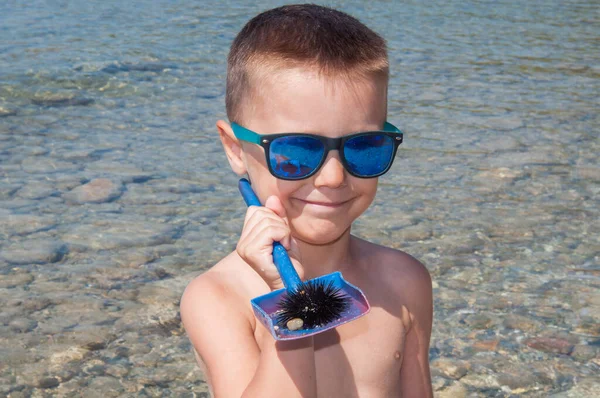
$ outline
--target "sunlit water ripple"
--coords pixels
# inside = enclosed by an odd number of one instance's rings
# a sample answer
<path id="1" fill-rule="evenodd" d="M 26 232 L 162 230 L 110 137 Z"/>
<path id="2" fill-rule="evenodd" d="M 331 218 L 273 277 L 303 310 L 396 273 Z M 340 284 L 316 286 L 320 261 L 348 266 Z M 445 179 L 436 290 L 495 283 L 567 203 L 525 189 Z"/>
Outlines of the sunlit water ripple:
<path id="1" fill-rule="evenodd" d="M 147 5 L 135 2 L 23 2 L 11 0 L 0 3 L 0 372 L 0 395 L 21 396 L 195 396 L 207 396 L 207 388 L 177 316 L 179 298 L 187 282 L 234 248 L 245 209 L 217 139 L 213 123 L 224 116 L 225 61 L 231 39 L 252 15 L 283 2 L 266 1 L 260 6 L 226 2 L 155 1 Z M 600 245 L 599 198 L 600 190 L 598 94 L 600 90 L 600 8 L 595 1 L 504 1 L 386 2 L 335 1 L 330 3 L 360 18 L 388 39 L 392 69 L 388 119 L 407 132 L 392 171 L 382 179 L 374 206 L 355 224 L 355 234 L 408 252 L 427 264 L 434 280 L 435 320 L 430 353 L 434 387 L 439 397 L 480 396 L 589 396 L 600 389 Z"/>

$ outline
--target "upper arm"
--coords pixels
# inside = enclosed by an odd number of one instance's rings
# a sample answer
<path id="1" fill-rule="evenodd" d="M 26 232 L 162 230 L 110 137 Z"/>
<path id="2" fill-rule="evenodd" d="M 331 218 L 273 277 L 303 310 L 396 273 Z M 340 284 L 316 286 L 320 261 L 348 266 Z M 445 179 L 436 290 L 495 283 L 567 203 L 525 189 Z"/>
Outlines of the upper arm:
<path id="1" fill-rule="evenodd" d="M 210 275 L 204 274 L 190 282 L 183 295 L 180 308 L 182 321 L 194 349 L 204 365 L 205 375 L 215 397 L 239 397 L 253 378 L 257 366 L 260 353 L 258 346 L 254 338 L 252 327 L 246 315 L 232 297 L 236 296 Z"/>
<path id="2" fill-rule="evenodd" d="M 406 336 L 404 357 L 400 374 L 400 380 L 403 397 L 428 397 L 432 396 L 431 378 L 429 364 L 429 346 L 432 327 L 433 306 L 431 278 L 425 266 L 410 256 L 406 269 L 408 273 L 405 284 L 402 284 L 402 301 L 408 308 L 411 324 Z"/>

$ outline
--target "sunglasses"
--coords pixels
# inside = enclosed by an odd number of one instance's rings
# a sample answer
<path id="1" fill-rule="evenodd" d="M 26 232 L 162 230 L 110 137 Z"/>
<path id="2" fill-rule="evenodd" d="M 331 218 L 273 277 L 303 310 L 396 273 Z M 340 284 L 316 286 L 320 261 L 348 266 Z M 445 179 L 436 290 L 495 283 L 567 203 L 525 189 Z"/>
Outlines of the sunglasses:
<path id="1" fill-rule="evenodd" d="M 234 123 L 230 123 L 234 133 L 238 139 L 263 146 L 265 152 L 267 165 L 271 174 L 279 179 L 288 180 L 299 180 L 308 178 L 317 172 L 324 163 L 330 150 L 338 150 L 342 164 L 351 175 L 361 178 L 374 178 L 386 173 L 392 165 L 398 146 L 403 142 L 403 132 L 386 121 L 382 130 L 376 131 L 360 132 L 337 138 L 330 138 L 314 134 L 298 133 L 288 133 L 261 135 Z"/>

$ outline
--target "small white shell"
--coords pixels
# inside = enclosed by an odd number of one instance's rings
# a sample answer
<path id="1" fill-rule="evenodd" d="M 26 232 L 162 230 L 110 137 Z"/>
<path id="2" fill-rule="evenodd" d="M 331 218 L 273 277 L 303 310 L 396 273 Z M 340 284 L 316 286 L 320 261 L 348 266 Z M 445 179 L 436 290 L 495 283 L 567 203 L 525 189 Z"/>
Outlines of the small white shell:
<path id="1" fill-rule="evenodd" d="M 304 323 L 302 319 L 300 318 L 293 318 L 286 323 L 287 328 L 292 331 L 297 330 L 302 328 Z"/>

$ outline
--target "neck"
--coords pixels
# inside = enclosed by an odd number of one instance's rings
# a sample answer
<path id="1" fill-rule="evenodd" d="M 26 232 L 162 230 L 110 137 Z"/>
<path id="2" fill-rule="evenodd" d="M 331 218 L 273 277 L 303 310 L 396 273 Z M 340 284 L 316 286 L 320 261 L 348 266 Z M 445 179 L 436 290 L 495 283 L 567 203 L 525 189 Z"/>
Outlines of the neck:
<path id="1" fill-rule="evenodd" d="M 304 269 L 304 279 L 306 280 L 341 270 L 351 263 L 351 259 L 350 244 L 352 239 L 349 228 L 337 240 L 321 245 L 317 245 L 297 239 L 298 246 L 301 254 L 301 262 Z"/>

